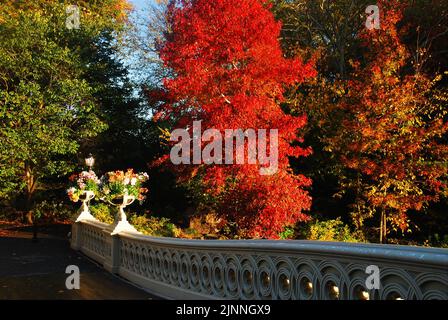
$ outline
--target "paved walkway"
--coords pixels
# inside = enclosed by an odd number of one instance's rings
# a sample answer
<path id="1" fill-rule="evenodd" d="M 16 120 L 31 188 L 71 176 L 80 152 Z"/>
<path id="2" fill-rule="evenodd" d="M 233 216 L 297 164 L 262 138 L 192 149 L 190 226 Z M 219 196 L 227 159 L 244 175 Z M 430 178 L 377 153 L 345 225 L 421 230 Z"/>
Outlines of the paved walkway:
<path id="1" fill-rule="evenodd" d="M 29 229 L 23 228 L 12 230 L 0 229 L 0 300 L 5 299 L 88 299 L 151 300 L 156 298 L 128 283 L 124 280 L 107 272 L 83 255 L 70 249 L 69 243 L 65 236 L 70 229 L 70 225 L 51 227 L 41 231 L 39 240 L 36 244 L 31 241 L 32 234 Z M 77 265 L 80 270 L 80 290 L 68 290 L 65 285 L 66 278 L 70 275 L 65 272 L 67 265 Z"/>

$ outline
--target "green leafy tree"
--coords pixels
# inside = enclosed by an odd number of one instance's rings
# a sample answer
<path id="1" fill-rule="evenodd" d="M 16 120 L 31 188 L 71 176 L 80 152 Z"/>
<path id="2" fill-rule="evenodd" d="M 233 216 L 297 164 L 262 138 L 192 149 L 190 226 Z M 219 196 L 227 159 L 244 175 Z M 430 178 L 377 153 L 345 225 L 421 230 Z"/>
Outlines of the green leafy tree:
<path id="1" fill-rule="evenodd" d="M 7 1 L 0 9 L 0 80 L 0 164 L 2 168 L 0 172 L 0 197 L 4 199 L 22 193 L 26 201 L 26 208 L 30 209 L 33 197 L 37 189 L 44 185 L 46 179 L 65 175 L 72 170 L 76 164 L 74 159 L 82 141 L 95 136 L 107 127 L 102 120 L 98 101 L 94 97 L 99 88 L 88 80 L 85 72 L 87 60 L 83 58 L 83 49 L 90 46 L 100 45 L 101 31 L 105 29 L 118 30 L 123 21 L 123 12 L 127 11 L 126 1 L 98 1 L 90 5 L 83 2 L 84 7 L 80 7 L 81 19 L 80 28 L 71 30 L 66 27 L 67 14 L 66 7 L 63 3 L 38 0 L 30 1 Z"/>
<path id="2" fill-rule="evenodd" d="M 96 168 L 104 172 L 119 169 L 135 168 L 141 170 L 146 168 L 146 160 L 150 155 L 150 149 L 146 140 L 148 123 L 145 117 L 145 106 L 137 94 L 135 84 L 130 81 L 129 74 L 120 59 L 119 51 L 122 44 L 117 41 L 112 29 L 102 31 L 100 46 L 90 46 L 84 49 L 82 58 L 86 62 L 85 79 L 97 89 L 93 95 L 101 109 L 103 120 L 108 126 L 107 130 L 101 132 L 98 136 L 85 140 L 81 148 L 84 154 L 91 152 L 98 154 Z"/>

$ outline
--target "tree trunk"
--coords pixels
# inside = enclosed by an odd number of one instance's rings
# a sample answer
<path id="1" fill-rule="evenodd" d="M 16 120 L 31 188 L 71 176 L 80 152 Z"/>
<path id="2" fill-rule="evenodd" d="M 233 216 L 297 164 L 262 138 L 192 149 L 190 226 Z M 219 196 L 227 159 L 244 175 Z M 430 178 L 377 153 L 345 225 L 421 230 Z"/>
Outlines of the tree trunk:
<path id="1" fill-rule="evenodd" d="M 387 220 L 386 211 L 383 209 L 381 209 L 381 216 L 380 221 L 381 219 L 380 226 L 380 243 L 383 244 L 387 244 Z"/>
<path id="2" fill-rule="evenodd" d="M 345 49 L 343 44 L 340 44 L 339 47 L 339 70 L 341 79 L 345 79 Z"/>
<path id="3" fill-rule="evenodd" d="M 26 160 L 24 168 L 24 173 L 26 184 L 26 198 L 25 196 L 26 201 L 27 219 L 29 224 L 32 224 L 33 228 L 33 241 L 37 241 L 37 225 L 33 215 L 32 204 L 33 196 L 36 189 L 36 184 L 37 180 L 33 173 L 33 168 L 32 164 Z"/>
<path id="4" fill-rule="evenodd" d="M 381 211 L 380 220 L 380 230 L 379 228 L 380 233 L 380 237 L 379 242 L 382 243 L 383 243 L 383 211 Z"/>

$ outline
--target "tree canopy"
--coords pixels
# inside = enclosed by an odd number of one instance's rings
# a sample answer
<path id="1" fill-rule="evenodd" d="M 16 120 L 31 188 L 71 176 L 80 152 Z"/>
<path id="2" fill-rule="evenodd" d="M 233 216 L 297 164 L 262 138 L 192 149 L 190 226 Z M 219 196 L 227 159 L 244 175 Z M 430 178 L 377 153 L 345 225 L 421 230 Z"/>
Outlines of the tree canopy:
<path id="1" fill-rule="evenodd" d="M 86 76 L 90 61 L 84 55 L 93 47 L 98 46 L 104 30 L 117 31 L 122 27 L 128 6 L 125 1 L 98 1 L 90 5 L 86 3 L 79 7 L 81 22 L 80 29 L 70 29 L 66 27 L 67 16 L 66 7 L 63 3 L 38 0 L 31 1 L 6 1 L 0 9 L 0 40 L 2 44 L 0 51 L 0 131 L 1 138 L 0 159 L 2 168 L 0 181 L 0 196 L 4 197 L 24 191 L 29 201 L 42 179 L 54 176 L 60 176 L 71 172 L 76 164 L 76 154 L 83 140 L 93 137 L 105 129 L 106 125 L 102 118 L 98 99 L 95 93 L 100 89 L 98 85 Z"/>

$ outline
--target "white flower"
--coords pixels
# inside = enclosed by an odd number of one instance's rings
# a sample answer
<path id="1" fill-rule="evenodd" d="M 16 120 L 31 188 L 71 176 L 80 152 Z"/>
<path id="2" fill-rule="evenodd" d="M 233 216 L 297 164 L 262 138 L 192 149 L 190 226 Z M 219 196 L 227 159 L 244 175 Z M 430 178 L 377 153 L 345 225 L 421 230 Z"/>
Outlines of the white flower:
<path id="1" fill-rule="evenodd" d="M 148 174 L 145 172 L 144 173 L 140 173 L 138 177 L 140 181 L 142 181 L 143 182 L 148 180 L 149 178 Z"/>
<path id="2" fill-rule="evenodd" d="M 123 185 L 128 185 L 130 182 L 129 178 L 125 178 L 123 182 L 125 184 Z"/>
<path id="3" fill-rule="evenodd" d="M 137 179 L 136 178 L 132 178 L 130 184 L 131 182 L 132 187 L 133 185 L 134 187 L 137 182 Z"/>

